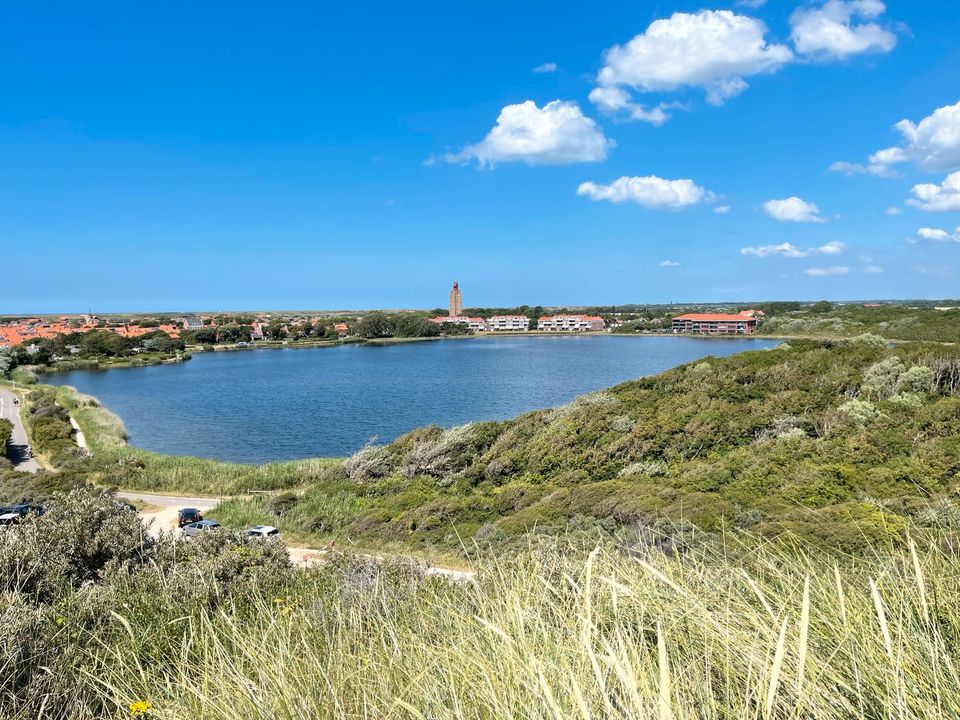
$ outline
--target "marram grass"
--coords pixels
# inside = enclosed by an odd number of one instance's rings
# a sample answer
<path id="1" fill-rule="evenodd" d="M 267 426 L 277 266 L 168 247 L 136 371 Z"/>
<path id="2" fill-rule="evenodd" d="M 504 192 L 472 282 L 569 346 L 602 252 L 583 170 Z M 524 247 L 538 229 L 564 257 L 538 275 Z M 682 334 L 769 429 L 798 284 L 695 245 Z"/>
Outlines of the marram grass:
<path id="1" fill-rule="evenodd" d="M 124 711 L 138 703 L 150 703 L 149 717 L 302 720 L 317 718 L 654 718 L 660 720 L 691 718 L 954 718 L 960 714 L 957 642 L 960 637 L 960 557 L 944 538 L 925 536 L 902 547 L 851 560 L 752 539 L 731 540 L 674 556 L 605 546 L 588 553 L 562 546 L 535 548 L 511 559 L 482 558 L 475 582 L 453 582 L 344 562 L 299 575 L 284 595 L 158 621 L 117 612 L 116 621 L 125 627 L 119 643 L 93 648 L 83 671 L 107 703 Z"/>

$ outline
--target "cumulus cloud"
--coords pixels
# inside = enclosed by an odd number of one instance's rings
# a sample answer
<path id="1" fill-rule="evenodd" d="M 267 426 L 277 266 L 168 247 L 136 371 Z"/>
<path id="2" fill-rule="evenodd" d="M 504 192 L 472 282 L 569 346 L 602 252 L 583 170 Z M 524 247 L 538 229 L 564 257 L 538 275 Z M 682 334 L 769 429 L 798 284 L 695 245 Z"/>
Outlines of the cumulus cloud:
<path id="1" fill-rule="evenodd" d="M 845 275 L 849 273 L 849 267 L 845 266 L 831 266 L 833 267 L 811 268 L 804 269 L 802 272 L 807 275 L 820 277 L 825 276 L 832 276 Z"/>
<path id="2" fill-rule="evenodd" d="M 802 222 L 823 223 L 827 220 L 819 215 L 819 209 L 815 204 L 807 202 L 796 196 L 792 196 L 787 198 L 770 200 L 763 203 L 763 210 L 771 217 L 782 222 Z"/>
<path id="3" fill-rule="evenodd" d="M 556 63 L 551 62 L 547 62 L 534 67 L 532 70 L 533 73 L 552 73 L 556 71 L 558 67 Z"/>
<path id="4" fill-rule="evenodd" d="M 797 52 L 804 55 L 825 59 L 841 59 L 867 52 L 889 52 L 897 45 L 897 38 L 894 33 L 873 21 L 885 12 L 885 4 L 879 0 L 828 0 L 822 6 L 797 9 L 790 17 L 791 39 Z"/>
<path id="5" fill-rule="evenodd" d="M 905 162 L 911 162 L 922 169 L 930 171 L 954 170 L 960 167 L 960 101 L 953 105 L 944 106 L 937 109 L 930 115 L 915 123 L 907 119 L 902 120 L 894 126 L 903 138 L 901 145 L 881 150 L 870 157 L 870 164 L 879 167 L 886 167 Z"/>
<path id="6" fill-rule="evenodd" d="M 907 200 L 907 204 L 929 212 L 960 211 L 960 170 L 947 176 L 941 184 L 926 183 L 914 185 L 910 192 L 916 197 Z"/>
<path id="7" fill-rule="evenodd" d="M 730 206 L 724 205 L 719 205 L 714 208 L 714 213 L 721 214 L 727 214 L 731 210 Z"/>
<path id="8" fill-rule="evenodd" d="M 889 215 L 894 216 L 902 214 L 902 210 L 898 207 L 894 206 L 890 206 L 885 210 L 885 214 Z"/>
<path id="9" fill-rule="evenodd" d="M 746 7 L 754 9 L 764 6 L 768 0 L 738 0 L 735 4 L 739 6 Z"/>
<path id="10" fill-rule="evenodd" d="M 841 253 L 845 248 L 844 243 L 837 241 L 831 241 L 817 248 L 820 253 L 832 255 Z"/>
<path id="11" fill-rule="evenodd" d="M 668 268 L 672 268 L 679 267 L 680 263 L 676 261 L 670 260 L 664 260 L 659 263 L 660 267 Z"/>
<path id="12" fill-rule="evenodd" d="M 864 267 L 864 272 L 871 274 L 878 274 L 884 272 L 884 268 L 880 266 L 876 265 L 868 265 Z"/>
<path id="13" fill-rule="evenodd" d="M 606 158 L 608 149 L 615 144 L 607 139 L 593 120 L 583 115 L 576 102 L 555 100 L 539 108 L 532 99 L 522 103 L 506 106 L 501 110 L 495 126 L 481 142 L 466 147 L 458 153 L 445 155 L 445 161 L 462 163 L 475 161 L 482 166 L 490 166 L 504 162 L 522 162 L 532 165 L 555 165 L 585 162 L 599 162 Z"/>
<path id="14" fill-rule="evenodd" d="M 663 102 L 651 108 L 635 102 L 627 91 L 619 87 L 597 87 L 590 92 L 589 99 L 603 112 L 609 115 L 622 115 L 632 120 L 648 122 L 656 126 L 661 125 L 672 116 L 665 111 L 683 106 L 678 103 L 667 103 Z"/>
<path id="15" fill-rule="evenodd" d="M 950 241 L 960 243 L 960 226 L 958 226 L 953 233 L 947 231 L 939 228 L 922 227 L 917 230 L 917 237 L 921 239 L 936 242 L 946 242 Z"/>
<path id="16" fill-rule="evenodd" d="M 777 244 L 741 248 L 740 253 L 745 256 L 750 256 L 763 258 L 777 256 L 791 258 L 803 258 L 818 254 L 832 255 L 841 253 L 846 248 L 842 242 L 832 241 L 821 246 L 813 248 L 800 248 L 788 242 Z"/>
<path id="17" fill-rule="evenodd" d="M 887 164 L 873 161 L 878 154 L 871 156 L 870 161 L 866 164 L 856 163 L 845 161 L 837 161 L 832 163 L 828 169 L 833 172 L 841 172 L 849 176 L 859 174 L 869 174 L 881 177 L 896 177 L 896 172 Z"/>
<path id="18" fill-rule="evenodd" d="M 604 57 L 605 63 L 597 78 L 600 88 L 629 88 L 642 92 L 672 91 L 682 87 L 698 87 L 705 91 L 708 102 L 718 105 L 747 88 L 746 77 L 775 71 L 794 58 L 792 52 L 784 45 L 768 43 L 765 37 L 766 26 L 759 20 L 726 10 L 703 10 L 693 14 L 677 12 L 668 18 L 656 20 L 643 32 L 623 45 L 615 45 L 607 50 Z M 598 102 L 604 97 L 600 94 L 594 102 Z"/>
<path id="19" fill-rule="evenodd" d="M 651 209 L 662 209 L 677 210 L 703 203 L 713 202 L 716 198 L 715 194 L 687 179 L 668 180 L 656 176 L 636 177 L 622 176 L 607 186 L 590 181 L 580 184 L 577 190 L 577 195 L 587 197 L 593 200 L 602 200 L 618 203 L 631 201 Z"/>
<path id="20" fill-rule="evenodd" d="M 800 258 L 807 257 L 811 252 L 797 247 L 788 242 L 780 244 L 741 248 L 740 253 L 746 256 L 763 257 L 776 256 L 780 256 L 792 258 Z"/>

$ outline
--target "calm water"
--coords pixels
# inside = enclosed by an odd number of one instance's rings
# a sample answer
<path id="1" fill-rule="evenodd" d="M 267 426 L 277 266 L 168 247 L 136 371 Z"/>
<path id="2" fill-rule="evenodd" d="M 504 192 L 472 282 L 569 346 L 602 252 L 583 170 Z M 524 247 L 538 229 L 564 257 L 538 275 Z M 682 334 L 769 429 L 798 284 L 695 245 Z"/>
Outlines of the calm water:
<path id="1" fill-rule="evenodd" d="M 95 396 L 121 417 L 135 446 L 167 454 L 186 455 L 249 463 L 320 456 L 346 456 L 374 437 L 384 443 L 411 429 L 428 424 L 450 426 L 476 420 L 506 419 L 527 411 L 566 403 L 578 395 L 667 369 L 709 354 L 720 356 L 773 346 L 776 341 L 751 339 L 706 339 L 655 337 L 564 336 L 488 338 L 374 346 L 351 345 L 326 348 L 280 349 L 196 354 L 188 363 L 104 371 L 78 371 L 47 376 L 45 382 L 70 385 Z"/>

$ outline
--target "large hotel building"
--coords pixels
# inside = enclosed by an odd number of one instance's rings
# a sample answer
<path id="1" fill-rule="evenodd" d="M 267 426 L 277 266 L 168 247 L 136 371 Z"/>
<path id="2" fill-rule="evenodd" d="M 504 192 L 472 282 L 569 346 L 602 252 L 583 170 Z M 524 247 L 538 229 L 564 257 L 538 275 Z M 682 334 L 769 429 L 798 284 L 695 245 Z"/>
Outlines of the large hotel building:
<path id="1" fill-rule="evenodd" d="M 691 313 L 678 316 L 672 320 L 672 329 L 674 333 L 717 334 L 755 334 L 757 327 L 756 311 L 745 311 L 737 314 L 702 313 Z"/>

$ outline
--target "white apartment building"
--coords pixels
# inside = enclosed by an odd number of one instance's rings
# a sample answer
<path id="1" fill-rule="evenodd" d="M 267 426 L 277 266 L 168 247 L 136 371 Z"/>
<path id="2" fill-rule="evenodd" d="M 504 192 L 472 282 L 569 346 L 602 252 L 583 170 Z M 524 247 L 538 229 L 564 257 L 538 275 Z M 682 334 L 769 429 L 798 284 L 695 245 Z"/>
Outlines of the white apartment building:
<path id="1" fill-rule="evenodd" d="M 555 316 L 546 316 L 539 318 L 538 326 L 538 330 L 543 331 L 572 332 L 599 331 L 604 329 L 604 322 L 602 318 L 597 316 L 575 315 L 557 315 Z"/>
<path id="2" fill-rule="evenodd" d="M 485 331 L 487 327 L 484 319 L 479 317 L 457 316 L 441 316 L 439 317 L 431 318 L 431 322 L 438 323 L 449 323 L 464 324 L 471 330 L 475 332 Z"/>
<path id="3" fill-rule="evenodd" d="M 486 322 L 490 331 L 528 331 L 530 321 L 528 317 L 520 315 L 494 315 Z"/>

